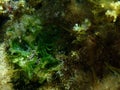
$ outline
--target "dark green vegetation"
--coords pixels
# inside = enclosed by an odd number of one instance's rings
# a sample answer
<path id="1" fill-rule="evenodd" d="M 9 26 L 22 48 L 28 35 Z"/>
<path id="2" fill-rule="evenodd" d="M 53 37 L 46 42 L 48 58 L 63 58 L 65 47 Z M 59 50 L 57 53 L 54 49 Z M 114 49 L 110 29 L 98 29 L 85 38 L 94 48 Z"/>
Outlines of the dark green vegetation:
<path id="1" fill-rule="evenodd" d="M 49 86 L 57 90 L 90 90 L 94 89 L 96 83 L 101 80 L 106 76 L 110 74 L 115 74 L 116 77 L 119 76 L 120 70 L 120 39 L 120 23 L 119 12 L 113 23 L 114 17 L 107 17 L 105 14 L 109 8 L 105 3 L 105 1 L 100 0 L 99 2 L 95 0 L 37 0 L 39 1 L 28 0 L 28 6 L 35 9 L 34 11 L 21 13 L 19 17 L 16 16 L 13 20 L 7 22 L 5 26 L 7 26 L 6 31 L 6 36 L 5 41 L 9 59 L 14 65 L 15 70 L 15 74 L 13 77 L 14 88 L 17 90 L 34 90 L 43 88 L 43 90 L 51 90 Z M 100 5 L 105 4 L 104 8 Z M 48 87 L 48 89 L 44 89 L 44 87 Z"/>
<path id="2" fill-rule="evenodd" d="M 7 29 L 7 33 L 6 33 L 9 39 L 8 43 L 9 45 L 9 49 L 8 54 L 11 56 L 9 56 L 12 61 L 12 63 L 14 63 L 17 75 L 16 74 L 13 81 L 17 89 L 20 84 L 21 90 L 22 90 L 27 87 L 25 86 L 23 86 L 32 82 L 41 84 L 47 81 L 49 81 L 49 78 L 52 78 L 52 75 L 59 70 L 60 70 L 60 60 L 56 59 L 55 53 L 59 53 L 61 49 L 63 46 L 64 45 L 60 44 L 60 40 L 63 35 L 61 35 L 65 32 L 60 31 L 62 30 L 57 29 L 57 27 L 53 25 L 50 25 L 43 27 L 41 24 L 40 18 L 39 20 L 38 17 L 34 15 L 24 15 L 11 26 Z M 19 79 L 19 81 L 15 81 L 18 79 Z M 16 83 L 20 82 L 19 83 L 19 84 Z M 28 88 L 30 88 L 29 85 Z M 22 77 L 21 75 L 22 73 Z M 16 77 L 17 76 L 19 77 Z"/>

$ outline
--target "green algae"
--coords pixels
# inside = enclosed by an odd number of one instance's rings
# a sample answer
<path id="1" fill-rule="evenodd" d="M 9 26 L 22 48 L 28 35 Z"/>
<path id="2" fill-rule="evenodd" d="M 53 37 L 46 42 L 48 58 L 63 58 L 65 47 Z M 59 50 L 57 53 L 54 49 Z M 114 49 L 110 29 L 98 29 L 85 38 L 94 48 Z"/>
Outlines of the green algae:
<path id="1" fill-rule="evenodd" d="M 119 25 L 120 17 L 119 9 L 120 9 L 119 5 L 120 1 L 114 0 L 99 0 L 101 1 L 93 0 L 63 0 L 59 1 L 39 0 L 38 1 L 28 0 L 25 7 L 20 8 L 19 16 L 17 16 L 18 9 L 12 13 L 13 17 L 5 24 L 5 29 L 3 25 L 3 27 L 6 31 L 5 36 L 6 47 L 9 60 L 13 63 L 15 71 L 15 75 L 13 76 L 13 80 L 14 88 L 18 90 L 38 89 L 42 90 L 97 90 L 97 87 L 101 87 L 101 89 L 105 88 L 105 90 L 109 90 L 110 86 L 108 84 L 114 82 L 116 79 L 109 81 L 108 78 L 112 78 L 112 75 L 118 79 L 116 87 L 111 87 L 115 90 L 117 87 L 119 90 L 119 71 L 120 65 L 119 61 L 120 57 L 120 49 L 119 47 L 120 43 L 119 36 L 120 38 Z M 102 82 L 105 82 L 103 86 Z M 105 87 L 108 86 L 108 88 Z"/>

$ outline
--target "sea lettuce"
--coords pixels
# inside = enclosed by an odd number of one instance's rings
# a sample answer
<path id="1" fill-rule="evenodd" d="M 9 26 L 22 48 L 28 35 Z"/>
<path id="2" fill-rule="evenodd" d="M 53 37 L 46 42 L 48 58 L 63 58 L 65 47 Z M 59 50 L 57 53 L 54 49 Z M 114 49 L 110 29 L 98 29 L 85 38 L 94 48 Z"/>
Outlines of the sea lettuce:
<path id="1" fill-rule="evenodd" d="M 55 58 L 55 54 L 57 51 L 57 41 L 59 40 L 60 36 L 59 30 L 56 30 L 56 27 L 51 25 L 46 26 L 42 26 L 42 23 L 39 17 L 35 15 L 23 15 L 20 19 L 11 24 L 11 26 L 7 28 L 6 36 L 9 37 L 9 40 L 7 41 L 8 45 L 8 56 L 11 61 L 14 65 L 17 73 L 18 73 L 17 75 L 22 73 L 22 75 L 26 78 L 22 78 L 25 84 L 26 83 L 30 83 L 32 80 L 34 83 L 34 77 L 37 77 L 37 81 L 42 84 L 45 81 L 49 78 L 52 77 L 53 72 L 60 70 L 60 62 L 59 60 Z M 21 78 L 15 76 L 16 79 Z M 19 83 L 21 82 L 19 81 L 18 81 Z M 21 73 L 19 73 L 20 71 Z"/>

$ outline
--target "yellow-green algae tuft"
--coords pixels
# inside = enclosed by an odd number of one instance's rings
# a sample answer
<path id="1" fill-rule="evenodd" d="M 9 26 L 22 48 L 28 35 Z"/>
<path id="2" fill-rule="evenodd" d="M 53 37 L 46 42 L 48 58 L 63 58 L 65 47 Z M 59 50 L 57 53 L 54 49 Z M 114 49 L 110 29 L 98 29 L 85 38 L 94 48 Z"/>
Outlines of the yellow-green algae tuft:
<path id="1" fill-rule="evenodd" d="M 13 69 L 11 65 L 9 64 L 6 56 L 5 47 L 4 43 L 0 44 L 0 90 L 13 90 L 13 86 L 11 82 L 10 84 L 11 81 L 11 78 L 13 74 Z"/>

